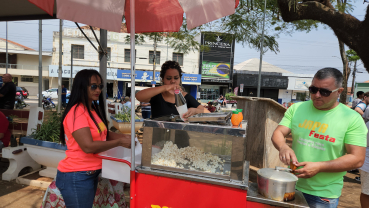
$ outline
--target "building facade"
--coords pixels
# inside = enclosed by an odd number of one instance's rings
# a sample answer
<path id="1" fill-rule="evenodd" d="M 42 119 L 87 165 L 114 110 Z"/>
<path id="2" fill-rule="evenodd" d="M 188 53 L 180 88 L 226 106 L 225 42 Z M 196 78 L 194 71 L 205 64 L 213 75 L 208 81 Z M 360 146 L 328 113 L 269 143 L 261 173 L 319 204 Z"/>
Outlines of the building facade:
<path id="1" fill-rule="evenodd" d="M 282 75 L 286 77 L 288 77 L 288 85 L 287 89 L 280 89 L 279 92 L 278 98 L 278 102 L 282 104 L 283 103 L 296 102 L 308 100 L 310 99 L 309 91 L 308 88 L 311 84 L 314 74 L 299 74 L 283 73 Z"/>
<path id="2" fill-rule="evenodd" d="M 130 96 L 130 77 L 121 77 L 125 73 L 131 69 L 130 56 L 131 53 L 128 33 L 108 32 L 108 55 L 107 84 L 108 97 L 116 96 Z M 64 28 L 62 37 L 63 65 L 63 84 L 68 87 L 71 74 L 71 61 L 73 61 L 73 71 L 72 76 L 75 76 L 76 72 L 82 69 L 89 68 L 98 70 L 99 66 L 99 55 L 98 53 L 78 28 Z M 156 49 L 156 72 L 160 72 L 162 64 L 168 60 L 174 60 L 179 62 L 184 73 L 189 76 L 198 77 L 199 52 L 193 51 L 187 54 L 179 53 L 169 46 L 163 41 L 158 41 Z M 136 57 L 135 64 L 136 74 L 140 73 L 152 74 L 146 79 L 137 79 L 136 86 L 151 86 L 153 70 L 154 42 L 148 38 L 145 38 L 144 43 L 136 45 L 135 51 Z M 59 32 L 53 32 L 53 47 L 52 62 L 49 68 L 50 75 L 53 80 L 57 80 L 59 57 Z M 196 97 L 196 87 L 202 83 L 188 83 L 182 83 L 187 91 Z M 81 28 L 97 48 L 98 44 L 91 30 L 86 27 Z M 95 28 L 95 33 L 99 39 L 99 31 Z M 160 78 L 156 77 L 156 82 L 160 85 Z"/>
<path id="3" fill-rule="evenodd" d="M 13 81 L 17 86 L 21 87 L 25 87 L 29 92 L 30 96 L 36 96 L 38 93 L 39 69 L 39 52 L 33 49 L 15 42 L 8 40 L 8 73 L 13 76 Z M 49 77 L 49 72 L 48 67 L 51 63 L 52 57 L 52 52 L 42 52 L 42 90 L 49 89 L 50 83 L 52 81 Z M 1 38 L 0 39 L 0 74 L 6 74 L 6 40 Z"/>

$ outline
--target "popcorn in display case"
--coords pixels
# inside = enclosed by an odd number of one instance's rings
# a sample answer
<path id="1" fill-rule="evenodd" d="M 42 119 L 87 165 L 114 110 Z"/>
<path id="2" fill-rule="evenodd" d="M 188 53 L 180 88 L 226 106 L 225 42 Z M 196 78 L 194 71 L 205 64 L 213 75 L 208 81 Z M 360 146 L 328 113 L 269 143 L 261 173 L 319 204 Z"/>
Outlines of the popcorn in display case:
<path id="1" fill-rule="evenodd" d="M 143 151 L 142 166 L 154 169 L 164 170 L 189 174 L 206 176 L 210 177 L 228 179 L 243 180 L 243 170 L 245 151 L 245 129 L 222 126 L 186 123 L 145 120 L 144 125 Z"/>

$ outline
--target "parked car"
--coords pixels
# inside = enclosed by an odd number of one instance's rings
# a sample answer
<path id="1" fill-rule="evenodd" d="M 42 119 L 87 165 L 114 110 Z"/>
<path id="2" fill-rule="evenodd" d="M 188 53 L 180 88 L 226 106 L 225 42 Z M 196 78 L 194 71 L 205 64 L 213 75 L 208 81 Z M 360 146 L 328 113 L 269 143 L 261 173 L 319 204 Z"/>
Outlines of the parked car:
<path id="1" fill-rule="evenodd" d="M 27 98 L 29 96 L 29 92 L 28 91 L 25 87 L 21 87 L 22 89 L 22 94 L 24 98 Z"/>
<path id="2" fill-rule="evenodd" d="M 52 88 L 45 91 L 42 91 L 43 98 L 44 97 L 50 97 L 56 99 L 58 98 L 58 93 L 57 95 L 58 88 Z M 70 93 L 69 89 L 68 91 L 67 89 L 67 94 Z M 37 96 L 38 98 L 38 95 Z"/>

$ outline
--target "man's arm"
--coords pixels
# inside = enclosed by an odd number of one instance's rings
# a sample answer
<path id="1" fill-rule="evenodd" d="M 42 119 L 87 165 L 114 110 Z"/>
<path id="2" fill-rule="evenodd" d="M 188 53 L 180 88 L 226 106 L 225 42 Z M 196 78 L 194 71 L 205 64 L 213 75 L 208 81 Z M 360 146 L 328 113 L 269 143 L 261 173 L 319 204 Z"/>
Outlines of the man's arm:
<path id="1" fill-rule="evenodd" d="M 287 165 L 289 165 L 291 160 L 295 164 L 298 164 L 296 156 L 294 152 L 287 144 L 285 140 L 285 137 L 291 133 L 291 129 L 285 126 L 281 125 L 279 125 L 273 133 L 272 138 L 273 146 L 274 144 L 275 148 L 279 151 L 279 157 L 281 161 Z"/>
<path id="2" fill-rule="evenodd" d="M 345 143 L 345 147 L 347 151 L 347 154 L 340 157 L 334 160 L 321 162 L 306 162 L 298 163 L 297 167 L 303 166 L 303 168 L 297 170 L 294 172 L 298 173 L 297 177 L 302 178 L 309 178 L 315 175 L 320 172 L 341 172 L 354 169 L 359 168 L 364 164 L 365 157 L 366 147 L 362 147 L 354 145 L 346 144 Z"/>
<path id="3" fill-rule="evenodd" d="M 355 107 L 355 111 L 356 111 L 362 116 L 364 113 L 360 107 Z"/>

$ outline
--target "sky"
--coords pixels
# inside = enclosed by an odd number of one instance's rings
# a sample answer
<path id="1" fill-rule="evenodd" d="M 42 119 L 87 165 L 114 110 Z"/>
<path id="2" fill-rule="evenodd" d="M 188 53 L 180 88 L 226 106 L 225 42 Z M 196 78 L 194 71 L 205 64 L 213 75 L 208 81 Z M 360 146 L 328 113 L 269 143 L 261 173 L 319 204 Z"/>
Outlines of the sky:
<path id="1" fill-rule="evenodd" d="M 308 33 L 304 32 L 295 32 L 291 35 L 281 35 L 277 40 L 279 44 L 279 48 L 280 52 L 276 54 L 273 52 L 267 52 L 263 57 L 263 61 L 270 63 L 288 71 L 300 74 L 313 74 L 318 70 L 324 67 L 334 67 L 342 71 L 342 62 L 340 56 L 338 45 L 338 41 L 332 30 L 328 27 L 324 27 L 321 25 L 316 29 Z M 8 23 L 8 39 L 14 41 L 31 48 L 38 50 L 38 21 L 14 21 Z M 52 51 L 53 31 L 59 31 L 59 20 L 43 20 L 43 34 L 42 51 Z M 242 44 L 236 43 L 235 50 L 235 65 L 252 58 L 260 58 L 260 53 L 254 49 L 252 49 L 247 46 L 243 47 Z M 367 3 L 363 4 L 362 1 L 354 3 L 354 10 L 351 14 L 360 20 L 363 20 L 366 11 Z M 369 80 L 369 75 L 360 60 L 358 63 L 358 71 L 364 73 L 358 73 L 356 77 L 356 82 L 361 82 Z M 0 22 L 0 38 L 6 38 L 6 22 Z M 72 22 L 68 21 L 64 21 L 64 27 L 69 27 L 74 28 L 77 26 Z M 351 86 L 352 77 L 350 75 L 348 86 Z M 346 46 L 346 50 L 350 49 Z"/>

